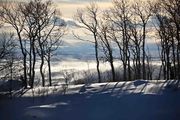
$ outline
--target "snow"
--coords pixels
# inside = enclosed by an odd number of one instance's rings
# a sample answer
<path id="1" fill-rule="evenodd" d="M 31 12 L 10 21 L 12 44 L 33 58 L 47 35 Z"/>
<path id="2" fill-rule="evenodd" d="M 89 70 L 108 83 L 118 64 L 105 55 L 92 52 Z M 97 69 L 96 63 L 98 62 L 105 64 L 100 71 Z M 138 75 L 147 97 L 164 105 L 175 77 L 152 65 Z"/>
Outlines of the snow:
<path id="1" fill-rule="evenodd" d="M 32 90 L 27 91 L 22 97 L 10 99 L 0 99 L 0 120 L 36 120 L 34 119 L 42 120 L 99 120 L 180 120 L 180 110 L 179 112 L 180 105 L 180 91 L 175 91 L 169 86 L 173 85 L 173 81 L 157 81 L 137 80 L 135 81 L 120 82 L 104 83 L 99 83 L 88 85 L 72 85 L 68 87 L 66 94 L 59 92 L 55 94 L 51 92 L 54 87 L 45 87 L 49 90 L 48 94 L 38 95 L 32 96 Z M 62 89 L 60 86 L 56 86 L 56 90 Z M 39 88 L 35 88 L 33 91 L 36 92 Z"/>

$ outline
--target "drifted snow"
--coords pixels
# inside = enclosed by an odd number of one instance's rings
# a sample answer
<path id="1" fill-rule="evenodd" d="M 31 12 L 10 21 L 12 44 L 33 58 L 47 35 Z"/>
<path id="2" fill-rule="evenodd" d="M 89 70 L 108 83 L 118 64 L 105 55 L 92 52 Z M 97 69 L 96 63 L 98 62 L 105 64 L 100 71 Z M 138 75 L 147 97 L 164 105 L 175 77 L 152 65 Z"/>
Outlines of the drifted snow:
<path id="1" fill-rule="evenodd" d="M 64 94 L 62 86 L 58 86 L 42 88 L 43 87 L 36 88 L 32 90 L 27 91 L 21 98 L 7 99 L 0 99 L 0 120 L 36 120 L 34 119 L 42 120 L 180 120 L 180 91 L 178 90 L 175 91 L 173 88 L 173 81 L 157 81 L 135 80 L 137 81 L 106 83 L 99 83 L 88 85 L 69 85 Z M 36 97 L 32 98 L 32 91 Z"/>

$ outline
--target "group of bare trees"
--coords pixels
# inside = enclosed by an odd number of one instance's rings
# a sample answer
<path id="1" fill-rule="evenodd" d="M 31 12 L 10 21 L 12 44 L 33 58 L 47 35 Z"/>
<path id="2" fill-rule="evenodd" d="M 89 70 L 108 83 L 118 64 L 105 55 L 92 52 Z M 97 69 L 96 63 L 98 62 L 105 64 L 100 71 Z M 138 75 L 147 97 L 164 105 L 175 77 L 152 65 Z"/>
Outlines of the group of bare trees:
<path id="1" fill-rule="evenodd" d="M 89 33 L 93 34 L 94 38 L 93 40 L 95 47 L 96 58 L 97 64 L 97 68 L 99 79 L 99 83 L 101 80 L 99 66 L 100 60 L 99 62 L 100 52 L 102 48 L 104 55 L 105 59 L 110 63 L 112 76 L 112 81 L 120 80 L 116 76 L 117 72 L 115 70 L 113 63 L 115 58 L 113 54 L 114 49 L 118 47 L 119 55 L 118 59 L 121 61 L 122 65 L 123 76 L 122 80 L 147 79 L 152 79 L 152 69 L 150 65 L 151 57 L 149 50 L 146 43 L 148 38 L 148 31 L 151 30 L 158 33 L 158 37 L 160 40 L 160 46 L 159 46 L 161 54 L 160 59 L 162 62 L 160 73 L 160 76 L 163 70 L 164 79 L 180 79 L 180 62 L 179 57 L 180 42 L 179 38 L 180 22 L 180 2 L 177 0 L 160 0 L 155 2 L 149 1 L 135 1 L 133 2 L 129 0 L 113 0 L 113 6 L 107 10 L 100 10 L 96 4 L 92 3 L 84 9 L 78 10 L 75 17 L 82 25 L 81 27 L 86 29 Z M 154 21 L 155 18 L 155 23 L 150 23 L 150 20 Z M 146 27 L 151 24 L 155 27 Z"/>
<path id="2" fill-rule="evenodd" d="M 3 31 L 1 30 L 3 26 L 3 23 L 1 19 L 0 20 L 0 31 L 1 29 L 0 38 L 0 77 L 3 78 L 7 77 L 12 78 L 12 74 L 11 69 L 12 71 L 12 65 L 14 62 L 15 57 L 14 54 L 16 53 L 15 49 L 16 45 L 14 41 L 14 34 L 9 32 Z M 2 1 L 0 1 L 0 9 L 2 6 Z"/>
<path id="3" fill-rule="evenodd" d="M 16 53 L 15 49 L 16 45 L 14 41 L 14 35 L 12 33 L 8 33 L 4 32 L 0 34 L 0 74 L 1 78 L 10 78 L 10 79 L 14 76 L 11 74 L 15 73 L 15 71 L 11 71 L 13 68 L 14 67 L 18 64 L 16 62 L 16 65 L 12 66 L 12 64 L 14 64 L 15 59 L 17 59 L 15 55 Z"/>
<path id="4" fill-rule="evenodd" d="M 48 67 L 49 83 L 50 87 L 52 85 L 51 78 L 51 58 L 53 54 L 53 52 L 57 49 L 61 42 L 61 37 L 64 35 L 65 31 L 64 26 L 59 25 L 55 24 L 57 23 L 58 16 L 59 18 L 60 16 L 59 12 L 56 9 L 52 8 L 52 3 L 53 2 L 49 1 L 44 2 L 40 0 L 32 0 L 28 2 L 17 2 L 19 3 L 11 2 L 5 2 L 1 3 L 0 15 L 2 23 L 8 24 L 14 29 L 16 40 L 19 41 L 19 50 L 20 48 L 22 54 L 23 68 L 23 82 L 26 89 L 28 85 L 28 83 L 32 89 L 34 85 L 35 75 L 35 67 L 38 60 L 40 64 L 39 68 L 42 82 L 42 86 L 45 86 L 45 77 L 44 72 L 45 66 L 45 62 L 46 60 Z"/>
<path id="5" fill-rule="evenodd" d="M 122 64 L 123 68 L 123 80 L 141 79 L 149 79 L 149 76 L 147 74 L 147 59 L 148 59 L 146 51 L 146 46 L 147 24 L 149 20 L 152 15 L 152 11 L 153 9 L 150 2 L 139 1 L 132 3 L 128 0 L 113 0 L 113 7 L 105 11 L 101 11 L 95 3 L 90 4 L 85 10 L 78 10 L 76 16 L 76 20 L 77 20 L 84 25 L 81 27 L 86 29 L 94 35 L 94 39 L 96 55 L 97 65 L 98 77 L 100 74 L 99 68 L 99 63 L 98 58 L 101 57 L 97 55 L 101 48 L 105 56 L 106 61 L 110 62 L 112 77 L 112 81 L 117 81 L 115 68 L 113 63 L 114 59 L 113 52 L 115 47 L 117 46 L 119 53 L 119 57 L 118 57 Z M 101 81 L 99 76 L 99 82 Z"/>
<path id="6" fill-rule="evenodd" d="M 81 27 L 91 34 L 93 40 L 89 40 L 94 44 L 95 51 L 96 67 L 98 75 L 98 81 L 102 83 L 102 78 L 100 68 L 100 60 L 102 50 L 104 52 L 103 57 L 110 65 L 112 76 L 112 81 L 118 81 L 117 74 L 121 74 L 116 71 L 114 64 L 114 52 L 115 48 L 119 52 L 118 59 L 121 63 L 122 67 L 123 76 L 122 80 L 147 79 L 152 79 L 152 70 L 150 65 L 151 55 L 149 55 L 147 44 L 148 28 L 153 31 L 157 31 L 160 42 L 159 41 L 160 58 L 162 62 L 160 73 L 164 76 L 164 79 L 180 79 L 180 12 L 180 4 L 179 0 L 157 0 L 156 2 L 144 1 L 119 0 L 113 0 L 113 6 L 106 10 L 100 10 L 96 3 L 92 3 L 84 9 L 78 9 L 75 19 L 83 25 Z M 1 3 L 0 10 L 0 25 L 2 28 L 2 23 L 9 24 L 14 29 L 15 35 L 15 39 L 19 41 L 18 44 L 22 54 L 23 68 L 23 76 L 25 87 L 29 84 L 33 89 L 35 77 L 35 67 L 38 60 L 40 64 L 39 68 L 42 82 L 42 86 L 45 86 L 45 76 L 44 74 L 45 62 L 47 62 L 48 70 L 48 75 L 49 85 L 52 86 L 51 69 L 51 58 L 54 52 L 58 47 L 60 45 L 61 39 L 65 32 L 64 26 L 56 24 L 58 19 L 60 16 L 59 12 L 51 7 L 51 1 L 42 2 L 41 0 L 32 0 L 29 2 L 17 2 L 19 3 L 5 2 Z M 10 42 L 5 49 L 5 47 L 0 50 L 0 60 L 3 56 L 3 50 L 8 51 L 13 49 L 8 47 L 8 46 L 12 46 Z M 151 19 L 155 19 L 154 27 L 148 27 Z"/>
<path id="7" fill-rule="evenodd" d="M 156 26 L 160 39 L 161 56 L 162 66 L 162 72 L 165 80 L 166 79 L 180 79 L 180 8 L 180 1 L 178 0 L 159 0 L 159 4 L 158 2 L 155 6 L 155 10 L 154 12 L 158 22 L 157 23 L 157 28 Z"/>

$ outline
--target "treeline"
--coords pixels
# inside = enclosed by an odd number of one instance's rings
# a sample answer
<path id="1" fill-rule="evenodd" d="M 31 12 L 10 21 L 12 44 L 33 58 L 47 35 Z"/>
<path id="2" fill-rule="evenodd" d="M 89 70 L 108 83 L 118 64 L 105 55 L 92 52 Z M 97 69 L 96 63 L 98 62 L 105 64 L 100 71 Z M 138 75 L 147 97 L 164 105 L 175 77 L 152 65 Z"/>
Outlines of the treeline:
<path id="1" fill-rule="evenodd" d="M 42 85 L 43 86 L 45 86 L 45 82 L 44 67 L 46 61 L 48 66 L 49 83 L 50 87 L 52 85 L 51 72 L 51 56 L 52 58 L 54 52 L 58 47 L 61 43 L 61 38 L 64 34 L 65 32 L 65 28 L 61 24 L 57 24 L 57 20 L 60 15 L 60 12 L 53 8 L 52 7 L 52 3 L 51 1 L 43 2 L 40 0 L 33 0 L 29 2 L 17 2 L 19 3 L 11 2 L 1 2 L 0 9 L 0 16 L 2 25 L 10 25 L 14 30 L 14 38 L 9 39 L 5 36 L 6 38 L 2 40 L 7 40 L 6 39 L 15 43 L 13 40 L 17 40 L 19 42 L 17 47 L 21 50 L 21 54 L 19 60 L 23 61 L 22 67 L 23 71 L 23 73 L 20 77 L 26 89 L 29 84 L 31 88 L 33 88 L 35 79 L 35 67 L 37 62 L 37 58 L 40 58 L 40 69 L 39 67 L 41 77 Z M 1 50 L 1 55 L 6 54 L 7 49 L 9 49 L 8 46 L 1 44 L 2 48 L 5 50 Z M 8 58 L 4 56 L 3 56 L 1 60 Z M 6 68 L 7 67 L 2 67 L 2 70 Z M 10 58 L 13 55 L 9 55 Z M 10 31 L 12 30 L 8 30 L 5 32 Z M 13 47 L 12 44 L 11 47 Z M 8 34 L 10 33 L 5 33 Z"/>
<path id="2" fill-rule="evenodd" d="M 125 81 L 139 79 L 151 79 L 153 78 L 152 74 L 153 70 L 151 65 L 152 61 L 151 55 L 147 47 L 147 41 L 149 39 L 149 30 L 156 34 L 157 41 L 159 41 L 159 46 L 160 59 L 162 63 L 159 71 L 159 75 L 164 77 L 158 79 L 180 79 L 180 36 L 180 4 L 179 0 L 168 0 L 146 1 L 141 0 L 132 2 L 131 0 L 113 0 L 112 2 L 113 6 L 106 10 L 100 10 L 96 3 L 92 3 L 84 9 L 78 9 L 75 15 L 75 19 L 81 23 L 81 28 L 89 32 L 93 38 L 94 47 L 98 77 L 98 81 L 102 83 L 102 78 L 100 68 L 100 54 L 103 50 L 105 61 L 108 61 L 111 67 L 112 81 L 118 81 L 123 80 Z M 48 65 L 49 86 L 52 86 L 51 69 L 51 58 L 54 52 L 58 47 L 60 45 L 62 36 L 65 34 L 65 26 L 57 23 L 58 17 L 60 17 L 60 13 L 56 9 L 52 7 L 52 2 L 50 1 L 44 2 L 40 0 L 32 0 L 29 2 L 21 2 L 17 3 L 9 2 L 1 2 L 0 7 L 0 26 L 9 25 L 15 30 L 14 35 L 7 33 L 1 38 L 3 42 L 1 43 L 0 56 L 1 61 L 6 60 L 11 60 L 7 63 L 12 69 L 12 64 L 8 64 L 13 62 L 12 54 L 15 47 L 19 47 L 21 51 L 21 56 L 19 59 L 23 61 L 22 67 L 23 73 L 21 78 L 24 82 L 25 89 L 29 84 L 33 89 L 35 77 L 35 68 L 38 58 L 40 58 L 40 71 L 42 86 L 45 86 L 45 77 L 44 73 L 45 61 Z M 115 57 L 114 56 L 114 47 L 116 46 L 118 50 L 118 59 L 121 63 L 122 67 L 123 76 L 120 80 L 117 76 L 119 74 L 116 70 L 114 64 Z M 1 70 L 7 68 L 6 64 L 2 64 Z M 151 23 L 151 27 L 148 26 L 153 18 L 154 24 Z M 18 40 L 18 45 L 12 41 Z M 78 35 L 74 36 L 80 39 Z"/>
<path id="3" fill-rule="evenodd" d="M 81 27 L 85 29 L 93 35 L 95 48 L 95 55 L 97 63 L 97 72 L 99 77 L 99 82 L 101 82 L 101 75 L 99 65 L 99 55 L 102 50 L 104 54 L 104 57 L 109 63 L 111 67 L 112 81 L 119 81 L 116 74 L 120 74 L 115 71 L 114 64 L 114 57 L 113 55 L 115 45 L 118 47 L 119 55 L 119 59 L 122 64 L 123 78 L 124 81 L 138 79 L 153 79 L 152 58 L 150 52 L 147 46 L 147 40 L 155 38 L 149 37 L 148 33 L 157 33 L 156 36 L 156 41 L 159 41 L 158 47 L 162 64 L 159 71 L 159 79 L 180 79 L 180 66 L 179 53 L 180 45 L 179 41 L 180 39 L 179 35 L 180 19 L 180 4 L 179 0 L 168 0 L 146 1 L 140 0 L 135 1 L 127 0 L 113 0 L 112 2 L 113 6 L 107 10 L 100 10 L 96 3 L 92 3 L 84 9 L 79 9 L 74 17 L 83 25 Z M 153 24 L 152 21 L 156 21 Z M 164 76 L 163 78 L 160 76 Z"/>

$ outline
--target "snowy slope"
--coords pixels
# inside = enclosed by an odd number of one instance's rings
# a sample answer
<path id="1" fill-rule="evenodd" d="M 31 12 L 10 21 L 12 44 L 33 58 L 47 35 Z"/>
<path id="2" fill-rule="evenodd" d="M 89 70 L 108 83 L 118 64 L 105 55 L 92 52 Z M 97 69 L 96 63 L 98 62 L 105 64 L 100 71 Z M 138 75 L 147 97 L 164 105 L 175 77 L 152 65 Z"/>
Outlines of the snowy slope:
<path id="1" fill-rule="evenodd" d="M 157 82 L 155 81 L 151 81 L 137 80 L 139 81 L 130 82 L 108 83 L 94 84 L 86 86 L 82 85 L 74 86 L 69 86 L 68 93 L 62 96 L 60 91 L 59 94 L 53 95 L 48 93 L 48 95 L 42 95 L 38 97 L 33 98 L 31 95 L 32 90 L 28 91 L 22 98 L 18 98 L 11 100 L 8 99 L 4 100 L 0 100 L 0 119 L 3 120 L 179 120 L 180 118 L 180 91 L 175 91 L 170 88 L 172 87 L 167 87 L 169 83 L 166 81 L 161 81 Z M 36 88 L 33 92 L 37 92 L 41 88 Z M 56 91 L 61 88 L 56 87 Z M 48 88 L 50 92 L 53 88 Z"/>

